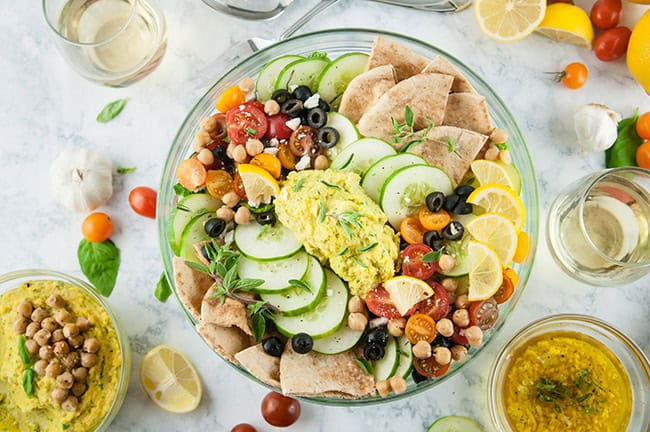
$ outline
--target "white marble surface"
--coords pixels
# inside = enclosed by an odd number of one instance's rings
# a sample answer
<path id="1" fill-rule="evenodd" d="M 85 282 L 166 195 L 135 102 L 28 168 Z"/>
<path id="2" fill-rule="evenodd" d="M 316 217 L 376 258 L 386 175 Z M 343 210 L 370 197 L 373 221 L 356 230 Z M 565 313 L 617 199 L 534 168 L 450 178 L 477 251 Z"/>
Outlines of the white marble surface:
<path id="1" fill-rule="evenodd" d="M 127 89 L 103 88 L 84 80 L 71 71 L 57 52 L 36 2 L 3 2 L 3 15 L 0 36 L 0 150 L 0 200 L 4 203 L 0 215 L 0 273 L 21 268 L 50 268 L 81 276 L 75 255 L 82 215 L 72 214 L 55 205 L 48 194 L 47 175 L 50 162 L 65 146 L 76 145 L 101 149 L 110 155 L 116 166 L 137 166 L 136 173 L 116 177 L 114 197 L 105 209 L 117 224 L 114 240 L 122 252 L 122 267 L 110 301 L 128 329 L 133 353 L 132 382 L 124 405 L 110 431 L 227 431 L 238 422 L 250 422 L 261 431 L 279 430 L 264 424 L 258 405 L 267 390 L 247 380 L 217 358 L 193 332 L 173 299 L 162 305 L 153 298 L 153 289 L 162 269 L 155 222 L 135 215 L 126 203 L 129 190 L 138 185 L 157 187 L 164 158 L 177 128 L 202 90 L 183 83 L 200 81 L 198 72 L 233 43 L 250 36 L 273 37 L 315 1 L 301 0 L 279 20 L 257 23 L 240 21 L 208 10 L 199 0 L 161 0 L 168 21 L 169 47 L 162 65 L 147 79 Z M 584 156 L 575 152 L 571 115 L 576 106 L 589 102 L 605 103 L 626 116 L 636 107 L 650 111 L 650 99 L 628 75 L 623 61 L 601 64 L 590 52 L 532 36 L 518 43 L 500 44 L 480 34 L 471 9 L 454 15 L 435 15 L 357 0 L 344 0 L 306 26 L 304 31 L 345 26 L 380 28 L 401 32 L 430 42 L 452 53 L 484 77 L 509 106 L 526 137 L 539 178 L 542 234 L 549 203 L 563 185 L 604 166 L 602 154 Z M 533 274 L 521 302 L 494 342 L 477 360 L 452 379 L 433 390 L 402 402 L 365 408 L 329 408 L 303 403 L 301 420 L 288 431 L 420 431 L 439 416 L 453 414 L 473 416 L 491 430 L 487 408 L 486 378 L 496 352 L 524 323 L 552 313 L 577 312 L 597 316 L 617 325 L 649 352 L 650 338 L 647 323 L 650 307 L 648 277 L 630 286 L 611 289 L 594 288 L 573 281 L 553 263 L 542 235 Z M 185 351 L 202 374 L 205 392 L 199 409 L 189 415 L 173 415 L 160 411 L 149 401 L 138 385 L 138 366 L 143 353 L 161 342 Z M 558 70 L 571 61 L 583 61 L 590 67 L 590 77 L 584 89 L 572 92 L 550 82 L 544 72 Z M 95 115 L 106 102 L 121 97 L 131 98 L 121 117 L 106 125 L 95 123 Z"/>

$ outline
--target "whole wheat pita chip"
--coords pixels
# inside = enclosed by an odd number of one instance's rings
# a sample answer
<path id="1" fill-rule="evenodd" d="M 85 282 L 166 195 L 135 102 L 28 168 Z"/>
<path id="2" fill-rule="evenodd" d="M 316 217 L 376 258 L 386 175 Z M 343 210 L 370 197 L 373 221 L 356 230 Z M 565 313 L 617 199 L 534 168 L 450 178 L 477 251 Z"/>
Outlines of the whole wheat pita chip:
<path id="1" fill-rule="evenodd" d="M 358 125 L 359 132 L 365 136 L 378 138 L 390 141 L 394 134 L 394 130 L 391 118 L 400 123 L 405 122 L 405 107 L 409 105 L 414 115 L 414 130 L 420 130 L 428 126 L 430 121 L 439 125 L 443 119 L 453 78 L 448 75 L 433 73 L 429 74 L 419 74 L 398 83 L 384 94 L 360 119 Z M 394 146 L 399 149 L 403 143 Z"/>
<path id="2" fill-rule="evenodd" d="M 407 151 L 422 157 L 431 165 L 440 168 L 450 175 L 454 184 L 458 184 L 468 171 L 472 162 L 488 139 L 487 136 L 468 130 L 450 126 L 440 126 L 432 128 L 426 136 L 426 140 L 409 148 Z"/>
<path id="3" fill-rule="evenodd" d="M 375 38 L 367 66 L 368 70 L 384 65 L 393 65 L 396 71 L 398 82 L 420 73 L 428 63 L 427 59 L 412 52 L 412 50 L 400 44 L 380 36 Z"/>
<path id="4" fill-rule="evenodd" d="M 375 389 L 373 376 L 366 373 L 360 368 L 356 361 L 356 352 L 348 351 L 340 354 L 330 355 L 321 354 L 311 351 L 305 354 L 299 354 L 293 351 L 291 344 L 287 343 L 283 354 L 280 360 L 280 379 L 282 392 L 287 395 L 312 396 L 329 396 L 334 395 L 339 397 L 358 398 L 374 393 Z"/>
<path id="5" fill-rule="evenodd" d="M 247 335 L 253 335 L 250 325 L 247 308 L 244 304 L 236 300 L 227 297 L 222 301 L 220 298 L 210 299 L 214 291 L 210 289 L 206 293 L 201 304 L 201 310 L 200 314 L 201 322 L 214 324 L 225 327 L 236 327 L 243 331 Z"/>
<path id="6" fill-rule="evenodd" d="M 261 344 L 257 344 L 238 352 L 235 356 L 240 365 L 244 367 L 249 372 L 258 379 L 264 383 L 276 387 L 280 387 L 280 358 L 267 354 L 264 350 Z"/>
<path id="7" fill-rule="evenodd" d="M 383 65 L 367 71 L 357 76 L 351 81 L 343 94 L 339 108 L 339 112 L 356 124 L 364 113 L 387 91 L 396 84 L 395 68 L 391 65 Z"/>
<path id="8" fill-rule="evenodd" d="M 475 90 L 464 75 L 448 60 L 441 56 L 437 56 L 421 71 L 424 73 L 440 73 L 453 76 L 454 78 L 451 89 L 452 92 L 467 92 L 476 94 Z"/>
<path id="9" fill-rule="evenodd" d="M 196 321 L 200 318 L 201 303 L 206 293 L 212 284 L 214 284 L 214 279 L 210 276 L 195 269 L 187 265 L 183 259 L 175 256 L 172 261 L 173 267 L 175 288 L 179 298 L 185 307 Z"/>
<path id="10" fill-rule="evenodd" d="M 444 117 L 442 124 L 471 130 L 482 134 L 489 135 L 493 128 L 490 118 L 486 102 L 484 97 L 476 94 L 468 93 L 451 93 L 448 99 Z"/>
<path id="11" fill-rule="evenodd" d="M 234 355 L 249 347 L 252 343 L 252 338 L 244 333 L 239 327 L 225 327 L 210 323 L 204 322 L 199 322 L 197 326 L 197 330 L 210 347 L 212 348 L 223 357 L 232 362 L 239 364 Z"/>

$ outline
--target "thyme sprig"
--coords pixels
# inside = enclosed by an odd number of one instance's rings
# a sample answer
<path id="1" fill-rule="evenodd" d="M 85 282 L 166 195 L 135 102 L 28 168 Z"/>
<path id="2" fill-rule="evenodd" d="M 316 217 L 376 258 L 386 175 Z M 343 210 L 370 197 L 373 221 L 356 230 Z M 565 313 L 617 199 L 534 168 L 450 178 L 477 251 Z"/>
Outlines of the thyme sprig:
<path id="1" fill-rule="evenodd" d="M 390 118 L 393 129 L 393 136 L 391 139 L 391 144 L 398 145 L 403 148 L 404 148 L 424 142 L 429 132 L 434 126 L 434 122 L 427 118 L 428 125 L 419 137 L 414 137 L 415 133 L 414 124 L 415 116 L 410 106 L 406 105 L 404 115 L 404 122 L 399 122 L 393 117 Z"/>
<path id="2" fill-rule="evenodd" d="M 360 212 L 350 210 L 337 214 L 327 213 L 327 216 L 331 217 L 337 220 L 348 238 L 348 239 L 352 239 L 352 230 L 361 228 L 361 224 L 359 220 L 362 216 Z"/>
<path id="3" fill-rule="evenodd" d="M 556 380 L 545 377 L 540 377 L 535 385 L 535 394 L 538 401 L 551 404 L 556 412 L 561 413 L 562 407 L 572 406 L 582 413 L 591 414 L 595 414 L 600 412 L 602 406 L 607 400 L 601 393 L 606 390 L 592 378 L 590 369 L 584 369 L 578 373 L 576 379 L 572 382 L 566 384 L 560 380 Z"/>

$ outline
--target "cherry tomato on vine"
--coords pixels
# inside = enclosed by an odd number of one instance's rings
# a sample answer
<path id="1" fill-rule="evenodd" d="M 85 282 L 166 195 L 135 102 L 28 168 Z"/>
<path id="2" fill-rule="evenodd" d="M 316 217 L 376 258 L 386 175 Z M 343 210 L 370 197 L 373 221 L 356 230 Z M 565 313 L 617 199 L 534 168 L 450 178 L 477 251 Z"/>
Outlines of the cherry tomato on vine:
<path id="1" fill-rule="evenodd" d="M 636 155 L 636 162 L 639 167 L 647 169 L 650 169 L 650 140 L 646 140 L 637 148 Z"/>
<path id="2" fill-rule="evenodd" d="M 596 57 L 602 61 L 613 61 L 625 55 L 631 34 L 631 30 L 626 27 L 617 27 L 604 31 L 595 41 L 593 47 Z"/>
<path id="3" fill-rule="evenodd" d="M 592 7 L 590 15 L 591 16 L 591 20 L 595 27 L 604 30 L 617 26 L 620 21 L 622 12 L 622 4 L 621 0 L 597 0 Z"/>
<path id="4" fill-rule="evenodd" d="M 636 128 L 637 133 L 642 139 L 646 140 L 650 140 L 650 112 L 646 112 L 637 119 Z"/>
<path id="5" fill-rule="evenodd" d="M 301 411 L 300 403 L 295 399 L 288 397 L 276 392 L 271 392 L 264 397 L 261 405 L 261 409 L 263 417 L 270 425 L 278 427 L 286 427 L 291 425 L 297 421 L 300 415 Z"/>
<path id="6" fill-rule="evenodd" d="M 155 219 L 156 215 L 156 208 L 157 192 L 149 187 L 140 186 L 135 188 L 130 192 L 128 200 L 131 207 L 137 214 L 150 218 Z"/>
<path id="7" fill-rule="evenodd" d="M 82 223 L 81 230 L 84 238 L 90 242 L 102 242 L 108 239 L 113 234 L 113 224 L 111 219 L 106 213 L 96 212 L 87 216 Z"/>
<path id="8" fill-rule="evenodd" d="M 578 62 L 574 62 L 567 65 L 564 70 L 555 74 L 555 78 L 557 82 L 562 82 L 564 86 L 570 89 L 577 89 L 583 86 L 587 79 L 588 75 L 588 71 L 587 67 L 583 64 Z"/>

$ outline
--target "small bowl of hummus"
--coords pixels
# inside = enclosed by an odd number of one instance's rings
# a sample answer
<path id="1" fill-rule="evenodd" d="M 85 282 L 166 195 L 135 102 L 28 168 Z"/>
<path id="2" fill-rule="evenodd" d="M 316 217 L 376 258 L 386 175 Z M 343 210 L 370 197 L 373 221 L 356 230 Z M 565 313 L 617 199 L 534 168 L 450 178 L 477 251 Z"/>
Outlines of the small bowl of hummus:
<path id="1" fill-rule="evenodd" d="M 128 386 L 130 366 L 130 353 L 126 335 L 107 302 L 87 283 L 62 273 L 46 270 L 20 270 L 0 276 L 0 406 L 0 430 L 23 431 L 56 431 L 85 432 L 106 430 L 123 403 Z"/>
<path id="2" fill-rule="evenodd" d="M 564 314 L 543 318 L 528 325 L 512 338 L 501 351 L 494 364 L 488 383 L 490 416 L 496 429 L 504 432 L 543 431 L 550 432 L 571 430 L 575 432 L 588 431 L 616 432 L 650 430 L 650 362 L 636 343 L 608 323 L 589 316 Z"/>

